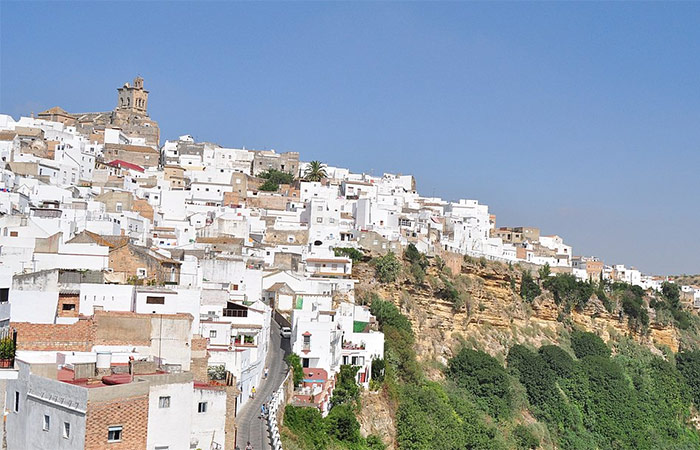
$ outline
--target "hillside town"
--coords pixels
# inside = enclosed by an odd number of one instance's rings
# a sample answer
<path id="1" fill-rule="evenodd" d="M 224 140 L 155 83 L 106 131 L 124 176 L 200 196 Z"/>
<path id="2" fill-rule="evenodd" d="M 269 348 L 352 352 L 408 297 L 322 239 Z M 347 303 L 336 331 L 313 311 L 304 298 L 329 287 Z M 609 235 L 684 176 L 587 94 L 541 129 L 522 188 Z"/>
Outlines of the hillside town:
<path id="1" fill-rule="evenodd" d="M 318 161 L 302 161 L 300 153 L 225 147 L 184 135 L 161 144 L 160 128 L 148 114 L 148 89 L 139 76 L 118 88 L 114 110 L 101 112 L 68 112 L 57 106 L 27 117 L 0 116 L 0 387 L 5 404 L 4 439 L 8 449 L 46 448 L 63 449 L 140 448 L 147 450 L 281 448 L 273 414 L 282 402 L 318 409 L 325 416 L 342 366 L 354 366 L 356 383 L 367 390 L 373 378 L 373 362 L 384 359 L 384 337 L 374 316 L 356 293 L 355 256 L 401 255 L 409 244 L 430 258 L 453 254 L 525 266 L 548 266 L 552 273 L 570 273 L 580 280 L 615 280 L 657 291 L 668 278 L 645 274 L 626 264 L 612 264 L 594 256 L 580 256 L 560 235 L 545 235 L 535 226 L 500 226 L 488 206 L 471 199 L 448 200 L 420 195 L 414 176 L 397 174 L 369 175 Z M 287 355 L 297 355 L 304 373 L 300 386 L 290 386 Z M 700 309 L 700 286 L 681 286 L 685 300 Z"/>

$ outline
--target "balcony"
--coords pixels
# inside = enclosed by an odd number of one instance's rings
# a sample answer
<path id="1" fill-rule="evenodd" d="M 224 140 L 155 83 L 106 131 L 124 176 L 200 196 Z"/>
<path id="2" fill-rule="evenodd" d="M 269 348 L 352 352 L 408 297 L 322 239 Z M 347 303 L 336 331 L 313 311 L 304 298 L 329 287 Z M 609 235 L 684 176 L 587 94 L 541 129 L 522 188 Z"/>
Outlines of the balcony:
<path id="1" fill-rule="evenodd" d="M 225 308 L 227 309 L 223 309 L 223 317 L 234 317 L 243 318 L 248 317 L 248 311 L 246 310 L 237 309 L 233 309 Z"/>

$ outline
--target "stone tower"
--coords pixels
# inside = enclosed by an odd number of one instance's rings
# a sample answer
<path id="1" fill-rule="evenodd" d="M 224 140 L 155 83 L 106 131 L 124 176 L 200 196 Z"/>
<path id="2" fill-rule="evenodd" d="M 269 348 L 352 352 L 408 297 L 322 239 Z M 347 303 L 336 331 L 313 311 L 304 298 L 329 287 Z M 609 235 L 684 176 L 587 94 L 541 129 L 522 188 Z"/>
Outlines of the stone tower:
<path id="1" fill-rule="evenodd" d="M 133 87 L 128 82 L 124 84 L 124 86 L 118 89 L 118 101 L 116 109 L 118 111 L 125 111 L 140 114 L 147 115 L 148 91 L 144 90 L 143 85 L 143 78 L 137 76 L 133 81 Z"/>

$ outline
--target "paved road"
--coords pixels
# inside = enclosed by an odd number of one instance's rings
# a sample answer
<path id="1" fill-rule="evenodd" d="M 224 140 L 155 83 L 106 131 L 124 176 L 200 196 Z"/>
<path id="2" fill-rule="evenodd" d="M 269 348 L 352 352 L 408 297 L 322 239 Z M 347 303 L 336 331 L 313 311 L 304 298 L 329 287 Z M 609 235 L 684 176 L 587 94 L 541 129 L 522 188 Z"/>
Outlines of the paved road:
<path id="1" fill-rule="evenodd" d="M 268 380 L 261 380 L 260 386 L 256 386 L 256 397 L 248 401 L 241 409 L 236 419 L 238 429 L 236 445 L 242 450 L 244 449 L 249 440 L 255 450 L 271 449 L 267 421 L 260 418 L 261 406 L 263 402 L 267 403 L 273 392 L 277 390 L 286 375 L 287 366 L 283 358 L 291 351 L 289 339 L 282 339 L 280 335 L 280 328 L 273 318 L 271 326 L 271 332 L 269 348 L 267 358 L 267 366 L 269 370 Z"/>

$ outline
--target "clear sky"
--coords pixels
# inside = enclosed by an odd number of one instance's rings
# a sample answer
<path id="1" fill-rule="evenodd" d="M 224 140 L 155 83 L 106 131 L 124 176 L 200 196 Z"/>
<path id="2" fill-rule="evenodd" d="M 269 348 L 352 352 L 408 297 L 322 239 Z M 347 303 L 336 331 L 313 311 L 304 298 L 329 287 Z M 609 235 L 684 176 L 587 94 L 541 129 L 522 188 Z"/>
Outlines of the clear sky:
<path id="1" fill-rule="evenodd" d="M 188 3 L 12 3 L 1 1 L 0 111 L 17 117 L 58 105 L 71 112 L 109 110 L 116 106 L 116 88 L 140 73 L 150 91 L 149 112 L 160 123 L 163 140 L 186 134 L 227 146 L 300 152 L 303 160 L 315 159 L 367 173 L 397 172 L 415 174 L 420 193 L 452 199 L 473 198 L 489 205 L 500 226 L 539 226 L 545 234 L 561 234 L 577 254 L 601 256 L 605 262 L 633 265 L 648 273 L 700 273 L 700 4 L 684 3 Z"/>

